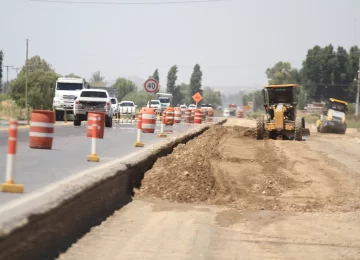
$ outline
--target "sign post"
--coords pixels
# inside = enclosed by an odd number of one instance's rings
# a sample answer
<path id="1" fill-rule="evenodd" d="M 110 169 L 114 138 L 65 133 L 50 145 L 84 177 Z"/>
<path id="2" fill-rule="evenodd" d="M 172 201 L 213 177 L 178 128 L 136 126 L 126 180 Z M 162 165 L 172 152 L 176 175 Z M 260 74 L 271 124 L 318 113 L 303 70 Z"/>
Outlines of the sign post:
<path id="1" fill-rule="evenodd" d="M 158 83 L 154 78 L 150 77 L 149 78 L 149 79 L 145 81 L 144 86 L 144 90 L 149 93 L 149 108 L 151 108 L 151 94 L 157 92 L 159 88 L 159 84 Z"/>
<path id="2" fill-rule="evenodd" d="M 195 93 L 192 97 L 193 99 L 196 103 L 196 110 L 198 108 L 198 104 L 203 98 L 199 92 Z"/>

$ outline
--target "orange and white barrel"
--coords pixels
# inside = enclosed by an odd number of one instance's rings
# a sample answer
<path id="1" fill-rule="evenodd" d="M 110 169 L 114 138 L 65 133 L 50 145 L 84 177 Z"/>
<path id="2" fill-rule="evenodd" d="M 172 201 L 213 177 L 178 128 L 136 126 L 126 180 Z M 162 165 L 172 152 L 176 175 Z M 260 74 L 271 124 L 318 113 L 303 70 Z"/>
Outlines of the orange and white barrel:
<path id="1" fill-rule="evenodd" d="M 154 108 L 150 108 L 144 107 L 141 112 L 142 114 L 142 121 L 141 128 L 143 133 L 153 133 L 155 132 L 156 122 L 156 113 Z"/>
<path id="2" fill-rule="evenodd" d="M 174 110 L 174 114 L 175 118 L 174 119 L 175 123 L 181 123 L 181 118 L 182 114 L 181 109 L 180 107 L 175 107 Z"/>
<path id="3" fill-rule="evenodd" d="M 206 122 L 207 110 L 206 108 L 202 108 L 201 110 L 202 114 L 202 122 Z"/>
<path id="4" fill-rule="evenodd" d="M 17 120 L 12 119 L 14 120 L 10 120 L 9 124 L 8 137 L 8 153 L 7 158 L 6 179 L 6 183 L 13 184 L 14 182 L 14 172 L 15 158 L 17 147 L 17 142 L 18 124 Z"/>
<path id="5" fill-rule="evenodd" d="M 105 125 L 105 113 L 103 112 L 89 112 L 87 118 L 87 129 L 86 134 L 88 138 L 92 138 L 93 136 L 93 125 L 97 125 L 97 131 L 96 138 L 101 139 L 105 138 L 104 137 Z"/>
<path id="6" fill-rule="evenodd" d="M 186 123 L 190 123 L 191 121 L 191 110 L 190 109 L 186 109 L 184 113 L 184 120 Z"/>
<path id="7" fill-rule="evenodd" d="M 194 109 L 191 110 L 190 123 L 194 123 L 194 111 L 195 113 Z"/>
<path id="8" fill-rule="evenodd" d="M 55 115 L 54 111 L 42 110 L 33 110 L 32 112 L 30 125 L 29 138 L 29 147 L 37 149 L 50 149 L 52 148 L 54 128 L 54 121 Z"/>
<path id="9" fill-rule="evenodd" d="M 175 121 L 174 118 L 175 120 L 174 114 L 175 116 L 175 112 L 173 107 L 167 107 L 165 110 L 165 125 L 173 125 Z"/>
<path id="10" fill-rule="evenodd" d="M 194 123 L 197 124 L 201 124 L 202 122 L 202 111 L 199 109 L 195 109 L 194 112 Z"/>

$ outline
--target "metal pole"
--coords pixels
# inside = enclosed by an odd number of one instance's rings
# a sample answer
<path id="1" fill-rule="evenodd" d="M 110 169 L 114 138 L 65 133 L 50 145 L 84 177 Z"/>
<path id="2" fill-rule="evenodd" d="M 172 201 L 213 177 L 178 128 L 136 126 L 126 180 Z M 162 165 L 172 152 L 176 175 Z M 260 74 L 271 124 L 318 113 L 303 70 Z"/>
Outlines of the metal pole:
<path id="1" fill-rule="evenodd" d="M 27 123 L 29 126 L 29 115 L 28 98 L 28 39 L 26 39 L 26 61 L 25 66 L 26 70 L 25 77 L 25 101 L 26 111 Z"/>
<path id="2" fill-rule="evenodd" d="M 357 87 L 356 101 L 355 116 L 358 116 L 359 104 L 360 84 L 360 54 L 359 56 L 359 65 L 358 72 Z"/>

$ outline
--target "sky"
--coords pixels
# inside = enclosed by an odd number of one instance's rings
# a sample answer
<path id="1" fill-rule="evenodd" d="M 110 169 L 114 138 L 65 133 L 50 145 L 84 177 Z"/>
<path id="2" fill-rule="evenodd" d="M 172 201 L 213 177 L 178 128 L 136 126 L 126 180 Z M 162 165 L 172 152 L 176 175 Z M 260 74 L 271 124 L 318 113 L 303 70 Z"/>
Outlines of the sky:
<path id="1" fill-rule="evenodd" d="M 188 83 L 195 63 L 200 64 L 203 74 L 203 85 L 212 87 L 229 92 L 236 92 L 242 89 L 252 88 L 257 89 L 267 83 L 265 70 L 279 61 L 289 61 L 295 67 L 300 67 L 308 49 L 316 45 L 340 45 L 348 49 L 360 40 L 360 0 L 235 0 L 216 2 L 146 5 L 86 4 L 37 2 L 26 0 L 0 0 L 0 48 L 4 53 L 4 65 L 23 66 L 26 52 L 26 39 L 29 38 L 29 56 L 38 55 L 50 63 L 57 73 L 63 75 L 74 73 L 89 80 L 92 72 L 99 70 L 109 83 L 120 77 L 136 76 L 145 79 L 152 74 L 155 69 L 159 69 L 161 85 L 165 85 L 167 73 L 170 67 L 175 64 L 179 66 L 178 83 Z M 101 2 L 168 2 L 171 0 L 86 0 Z M 9 79 L 16 77 L 15 70 L 9 69 Z M 6 68 L 4 68 L 3 80 L 6 80 Z M 71 3 L 76 0 L 66 0 Z"/>

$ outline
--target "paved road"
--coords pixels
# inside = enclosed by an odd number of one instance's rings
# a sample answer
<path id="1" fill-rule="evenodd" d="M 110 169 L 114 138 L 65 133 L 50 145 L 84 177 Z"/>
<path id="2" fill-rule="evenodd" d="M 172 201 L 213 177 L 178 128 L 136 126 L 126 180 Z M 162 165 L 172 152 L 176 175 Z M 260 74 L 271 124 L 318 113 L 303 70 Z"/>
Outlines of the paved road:
<path id="1" fill-rule="evenodd" d="M 44 187 L 48 184 L 69 176 L 73 174 L 99 164 L 97 163 L 87 162 L 87 157 L 90 153 L 91 149 L 91 139 L 86 137 L 86 130 L 85 125 L 79 127 L 69 126 L 56 126 L 52 150 L 31 149 L 28 145 L 28 137 L 29 129 L 19 129 L 18 136 L 18 145 L 16 162 L 15 183 L 24 184 L 25 192 L 28 193 Z M 107 128 L 105 131 L 105 138 L 98 140 L 97 152 L 100 157 L 100 164 L 105 163 L 141 149 L 133 146 L 136 140 L 136 124 L 118 124 L 114 123 L 113 128 Z M 0 131 L 0 182 L 4 181 L 5 177 L 7 148 L 7 131 Z M 155 134 L 142 134 L 142 140 L 146 146 L 155 143 L 165 142 L 165 139 L 160 139 L 156 135 L 159 131 L 159 126 L 158 124 Z M 23 195 L 17 194 L 0 193 L 0 204 L 4 203 Z M 174 125 L 174 133 L 179 132 L 183 132 L 193 127 L 188 125 Z"/>

